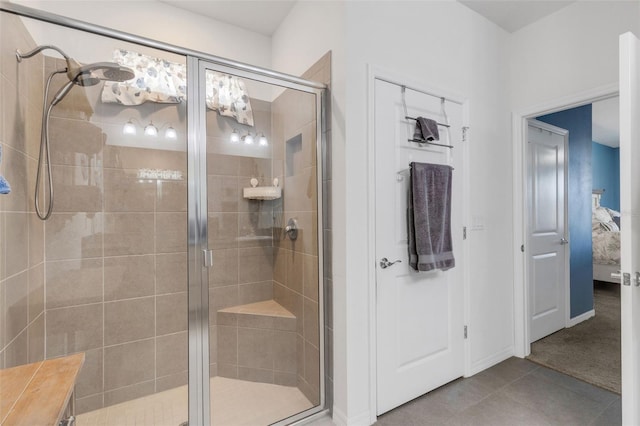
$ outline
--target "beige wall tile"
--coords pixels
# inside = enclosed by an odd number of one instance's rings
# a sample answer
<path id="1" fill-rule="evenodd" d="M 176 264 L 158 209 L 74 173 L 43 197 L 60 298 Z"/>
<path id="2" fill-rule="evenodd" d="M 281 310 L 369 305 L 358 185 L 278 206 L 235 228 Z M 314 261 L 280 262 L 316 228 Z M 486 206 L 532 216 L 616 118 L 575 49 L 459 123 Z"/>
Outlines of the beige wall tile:
<path id="1" fill-rule="evenodd" d="M 78 377 L 75 390 L 77 399 L 103 392 L 103 348 L 85 351 L 85 361 Z"/>
<path id="2" fill-rule="evenodd" d="M 305 379 L 314 390 L 318 393 L 319 387 L 319 361 L 320 363 L 319 354 L 319 350 L 308 342 L 305 342 Z"/>
<path id="3" fill-rule="evenodd" d="M 271 330 L 242 328 L 238 327 L 238 366 L 268 369 L 273 369 L 273 331 Z"/>
<path id="4" fill-rule="evenodd" d="M 217 363 L 217 375 L 221 377 L 234 378 L 238 378 L 238 366 L 235 364 Z"/>
<path id="5" fill-rule="evenodd" d="M 186 252 L 188 235 L 187 224 L 187 217 L 186 213 L 156 213 L 156 226 L 155 230 L 156 238 L 156 253 L 165 253 Z"/>
<path id="6" fill-rule="evenodd" d="M 303 294 L 303 280 L 304 258 L 304 254 L 294 251 L 286 251 L 286 277 L 285 286 L 299 294 Z"/>
<path id="7" fill-rule="evenodd" d="M 104 256 L 111 256 L 153 254 L 154 252 L 154 217 L 152 213 L 105 213 Z"/>
<path id="8" fill-rule="evenodd" d="M 3 324 L 5 328 L 6 344 L 16 338 L 26 327 L 28 323 L 28 270 L 16 275 L 12 276 L 5 281 L 5 294 L 4 309 L 7 321 Z"/>
<path id="9" fill-rule="evenodd" d="M 33 321 L 44 312 L 44 291 L 45 287 L 44 282 L 44 263 L 42 263 L 28 270 L 29 284 L 28 307 L 28 315 L 29 321 Z"/>
<path id="10" fill-rule="evenodd" d="M 298 371 L 297 360 L 297 342 L 296 344 L 297 335 L 295 332 L 285 331 L 273 331 L 273 344 L 274 370 L 282 372 L 296 373 Z"/>
<path id="11" fill-rule="evenodd" d="M 46 309 L 46 353 L 49 358 L 102 347 L 103 341 L 103 307 L 101 303 L 86 305 L 55 309 Z"/>
<path id="12" fill-rule="evenodd" d="M 216 287 L 237 284 L 238 280 L 238 249 L 221 249 L 219 250 L 213 250 L 213 256 L 214 260 L 213 265 L 209 270 L 209 287 Z"/>
<path id="13" fill-rule="evenodd" d="M 2 348 L 4 348 L 8 342 L 6 340 L 6 326 L 7 320 L 6 316 L 5 299 L 5 289 L 6 281 L 0 281 L 0 352 L 2 352 Z M 4 357 L 0 361 L 0 368 L 2 368 Z"/>
<path id="14" fill-rule="evenodd" d="M 166 376 L 186 371 L 188 367 L 188 335 L 186 331 L 174 334 L 161 336 L 156 339 L 156 377 Z"/>
<path id="15" fill-rule="evenodd" d="M 153 212 L 155 208 L 155 201 L 158 182 L 154 181 L 140 180 L 137 175 L 137 169 L 118 169 L 104 168 L 104 208 L 106 212 Z"/>
<path id="16" fill-rule="evenodd" d="M 51 161 L 53 165 L 82 166 L 90 166 L 91 160 L 98 161 L 102 160 L 102 153 L 104 136 L 100 127 L 90 122 L 78 120 L 71 120 L 59 118 L 51 118 L 49 124 Z"/>
<path id="17" fill-rule="evenodd" d="M 318 256 L 304 255 L 303 258 L 303 295 L 314 301 L 318 302 L 318 293 L 319 289 L 318 280 Z"/>
<path id="18" fill-rule="evenodd" d="M 156 294 L 174 293 L 179 292 L 186 291 L 187 287 L 188 271 L 188 261 L 186 253 L 173 253 L 171 254 L 158 254 L 155 256 L 156 262 L 156 272 L 155 276 L 156 282 Z"/>
<path id="19" fill-rule="evenodd" d="M 246 283 L 272 280 L 273 276 L 273 248 L 269 247 L 262 247 L 260 248 L 247 248 L 239 249 L 239 283 Z"/>
<path id="20" fill-rule="evenodd" d="M 98 393 L 100 394 L 92 395 L 87 397 L 81 398 L 76 398 L 76 415 L 81 414 L 103 408 L 103 393 Z"/>
<path id="21" fill-rule="evenodd" d="M 303 296 L 295 292 L 280 284 L 274 283 L 274 300 L 280 304 L 293 314 L 298 320 L 297 322 L 298 326 L 298 332 L 302 333 L 303 325 L 302 326 L 303 310 Z"/>
<path id="22" fill-rule="evenodd" d="M 44 318 L 44 313 L 43 313 L 33 321 L 30 323 L 27 329 L 28 339 L 28 362 L 31 363 L 44 360 L 45 325 Z"/>
<path id="23" fill-rule="evenodd" d="M 28 334 L 25 328 L 16 338 L 9 343 L 5 349 L 5 362 L 4 367 L 9 368 L 28 363 Z"/>
<path id="24" fill-rule="evenodd" d="M 325 277 L 324 284 L 324 305 L 325 313 L 324 311 L 325 325 L 330 328 L 333 328 L 333 283 L 331 279 Z"/>
<path id="25" fill-rule="evenodd" d="M 29 265 L 32 266 L 38 265 L 44 261 L 44 222 L 37 217 L 35 213 L 30 213 L 28 219 L 29 225 Z"/>
<path id="26" fill-rule="evenodd" d="M 296 373 L 289 373 L 278 371 L 274 371 L 274 384 L 293 387 L 297 385 L 297 377 Z"/>
<path id="27" fill-rule="evenodd" d="M 238 366 L 238 379 L 243 380 L 255 382 L 266 383 L 274 383 L 274 371 L 271 369 L 262 369 Z"/>
<path id="28" fill-rule="evenodd" d="M 286 271 L 287 263 L 287 257 L 290 256 L 289 251 L 283 248 L 274 248 L 274 264 L 273 279 L 284 286 L 286 282 L 286 277 L 287 269 Z"/>
<path id="29" fill-rule="evenodd" d="M 62 213 L 53 213 L 47 222 L 45 229 L 45 251 L 47 260 L 78 259 L 96 257 L 102 256 L 102 239 L 103 215 L 100 213 L 76 213 L 72 214 Z"/>
<path id="30" fill-rule="evenodd" d="M 17 151 L 26 154 L 26 107 L 27 103 L 24 94 L 19 91 L 17 82 L 2 78 L 3 90 L 3 99 L 0 100 L 4 122 L 4 128 L 3 141 L 8 145 Z"/>
<path id="31" fill-rule="evenodd" d="M 238 232 L 238 213 L 208 213 L 208 238 L 209 248 L 211 249 L 234 248 L 238 246 L 237 238 Z"/>
<path id="32" fill-rule="evenodd" d="M 235 156 L 225 155 L 220 154 L 208 153 L 207 156 L 207 175 L 214 175 L 237 176 L 238 172 L 239 157 Z"/>
<path id="33" fill-rule="evenodd" d="M 293 212 L 298 211 L 308 212 L 317 210 L 317 188 L 316 184 L 317 180 L 315 167 L 309 167 L 301 170 L 294 175 L 285 178 L 285 183 L 286 191 L 284 191 L 284 201 L 285 211 Z"/>
<path id="34" fill-rule="evenodd" d="M 237 326 L 238 322 L 238 314 L 234 313 L 217 311 L 217 324 L 223 326 Z"/>
<path id="35" fill-rule="evenodd" d="M 5 230 L 4 234 L 7 242 L 5 247 L 6 265 L 6 275 L 10 276 L 24 270 L 28 267 L 28 220 L 28 215 L 23 213 L 5 213 Z"/>
<path id="36" fill-rule="evenodd" d="M 154 295 L 155 291 L 155 255 L 144 255 L 142 256 L 108 257 L 104 259 L 104 297 L 105 301 L 124 299 Z"/>
<path id="37" fill-rule="evenodd" d="M 139 383 L 114 390 L 105 392 L 104 395 L 104 405 L 105 407 L 121 403 L 153 394 L 155 390 L 155 380 Z"/>
<path id="38" fill-rule="evenodd" d="M 261 282 L 244 284 L 238 285 L 239 304 L 246 304 L 273 299 L 273 281 L 270 280 Z"/>
<path id="39" fill-rule="evenodd" d="M 46 262 L 46 272 L 47 280 L 46 293 L 47 309 L 51 309 L 76 305 L 80 305 L 101 302 L 103 299 L 103 259 L 85 259 L 83 260 L 59 261 L 52 261 Z"/>
<path id="40" fill-rule="evenodd" d="M 104 346 L 108 346 L 153 337 L 155 330 L 154 313 L 155 315 L 154 297 L 143 297 L 134 299 L 122 300 L 111 302 L 104 303 L 104 329 Z"/>
<path id="41" fill-rule="evenodd" d="M 238 157 L 238 176 L 248 178 L 257 178 L 263 181 L 269 181 L 272 175 L 271 171 L 272 169 L 271 158 L 240 157 Z M 241 178 L 239 182 L 244 182 Z"/>
<path id="42" fill-rule="evenodd" d="M 319 347 L 319 326 L 318 307 L 317 303 L 305 297 L 303 303 L 304 315 L 303 333 L 306 341 L 312 344 L 316 347 Z"/>
<path id="43" fill-rule="evenodd" d="M 221 369 L 224 369 L 223 364 L 238 365 L 238 328 L 229 326 L 217 326 L 217 345 L 218 353 L 217 358 L 219 373 L 221 373 Z"/>
<path id="44" fill-rule="evenodd" d="M 60 166 L 53 166 L 52 171 L 55 195 L 54 210 L 59 213 L 88 212 L 95 212 L 102 211 L 102 204 L 103 200 L 101 172 L 92 167 Z"/>
<path id="45" fill-rule="evenodd" d="M 105 391 L 112 390 L 142 382 L 153 380 L 155 371 L 155 343 L 153 338 L 145 340 L 107 347 L 104 350 L 104 369 Z"/>
<path id="46" fill-rule="evenodd" d="M 170 334 L 187 330 L 188 309 L 187 302 L 187 292 L 168 294 L 156 297 L 156 335 Z"/>
<path id="47" fill-rule="evenodd" d="M 231 176 L 209 175 L 207 179 L 208 203 L 208 212 L 237 212 L 238 210 L 239 193 L 238 188 L 238 179 Z"/>
<path id="48" fill-rule="evenodd" d="M 187 208 L 187 185 L 186 176 L 183 176 L 185 180 L 179 181 L 164 181 L 157 184 L 157 193 L 156 210 L 160 212 L 186 212 Z"/>
<path id="49" fill-rule="evenodd" d="M 183 386 L 188 384 L 188 374 L 187 370 L 182 372 L 162 377 L 156 379 L 156 392 L 161 392 L 178 387 Z M 184 417 L 189 416 L 185 406 Z M 184 393 L 188 392 L 185 388 Z"/>
<path id="50" fill-rule="evenodd" d="M 273 214 L 271 210 L 260 211 L 238 214 L 238 247 L 271 247 L 273 243 Z"/>
<path id="51" fill-rule="evenodd" d="M 209 310 L 210 324 L 216 324 L 217 320 L 217 311 L 231 306 L 235 306 L 239 304 L 238 291 L 238 285 L 230 285 L 232 286 L 217 287 L 209 289 Z"/>

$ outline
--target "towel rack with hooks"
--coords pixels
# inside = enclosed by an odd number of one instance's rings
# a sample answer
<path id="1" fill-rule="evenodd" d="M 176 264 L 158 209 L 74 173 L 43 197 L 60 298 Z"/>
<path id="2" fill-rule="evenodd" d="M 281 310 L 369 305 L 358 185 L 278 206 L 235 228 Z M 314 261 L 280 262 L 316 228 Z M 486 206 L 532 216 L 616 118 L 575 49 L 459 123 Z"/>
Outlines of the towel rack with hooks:
<path id="1" fill-rule="evenodd" d="M 436 122 L 436 123 L 438 126 L 442 126 L 448 128 L 450 128 L 450 125 L 448 124 Z M 412 117 L 408 116 L 405 116 L 405 119 L 410 120 L 417 121 L 417 118 Z"/>

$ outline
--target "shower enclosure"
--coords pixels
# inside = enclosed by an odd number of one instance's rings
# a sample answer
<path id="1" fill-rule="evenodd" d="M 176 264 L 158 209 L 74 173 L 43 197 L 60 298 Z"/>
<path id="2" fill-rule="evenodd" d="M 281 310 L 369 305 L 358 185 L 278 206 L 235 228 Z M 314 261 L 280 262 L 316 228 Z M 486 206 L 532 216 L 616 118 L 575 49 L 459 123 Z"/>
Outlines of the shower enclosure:
<path id="1" fill-rule="evenodd" d="M 324 143 L 324 84 L 253 67 L 2 2 L 0 16 L 2 58 L 1 77 L 3 129 L 0 133 L 3 156 L 0 171 L 12 185 L 12 193 L 0 197 L 0 324 L 0 369 L 83 351 L 87 358 L 76 388 L 77 425 L 124 424 L 134 420 L 146 424 L 286 424 L 325 410 L 325 319 L 322 180 Z M 84 64 L 111 61 L 136 70 L 132 85 L 116 82 L 86 87 L 74 86 L 50 111 L 49 135 L 51 175 L 56 197 L 52 213 L 46 222 L 38 220 L 32 197 L 36 179 L 45 77 L 66 66 L 64 57 L 42 56 L 18 63 L 8 53 L 27 52 L 43 44 L 53 44 Z M 157 73 L 172 81 L 168 88 L 139 75 L 140 70 L 147 76 Z M 315 74 L 330 75 L 327 56 L 312 67 Z M 51 93 L 55 93 L 69 81 L 62 76 L 51 80 Z"/>

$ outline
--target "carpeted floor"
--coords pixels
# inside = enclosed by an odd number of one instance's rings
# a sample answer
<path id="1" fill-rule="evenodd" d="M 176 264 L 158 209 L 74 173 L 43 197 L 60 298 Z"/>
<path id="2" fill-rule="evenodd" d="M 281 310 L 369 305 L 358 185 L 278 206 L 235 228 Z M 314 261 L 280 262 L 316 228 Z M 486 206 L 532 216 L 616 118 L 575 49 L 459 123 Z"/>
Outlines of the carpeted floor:
<path id="1" fill-rule="evenodd" d="M 532 344 L 529 360 L 595 385 L 620 394 L 621 390 L 621 368 L 620 347 L 621 343 L 620 328 L 620 285 L 602 282 L 594 282 L 595 317 L 570 328 L 563 329 Z"/>

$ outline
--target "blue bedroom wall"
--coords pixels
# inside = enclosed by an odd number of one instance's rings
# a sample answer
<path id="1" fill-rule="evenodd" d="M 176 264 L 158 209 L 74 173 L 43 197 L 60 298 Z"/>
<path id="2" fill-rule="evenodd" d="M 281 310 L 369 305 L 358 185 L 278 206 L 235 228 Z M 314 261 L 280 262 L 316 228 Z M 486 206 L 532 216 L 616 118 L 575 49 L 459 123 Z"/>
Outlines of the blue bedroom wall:
<path id="1" fill-rule="evenodd" d="M 620 184 L 619 177 L 620 173 L 619 164 L 619 148 L 613 148 L 593 141 L 592 146 L 592 165 L 593 189 L 605 189 L 601 199 L 601 205 L 620 212 Z"/>
<path id="2" fill-rule="evenodd" d="M 568 200 L 570 267 L 570 309 L 572 318 L 580 315 L 593 309 L 593 275 L 592 252 L 591 213 L 592 174 L 592 108 L 590 104 L 584 106 L 539 117 L 537 119 L 569 131 L 569 142 L 568 155 L 569 159 L 568 182 Z"/>

